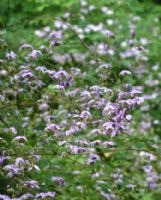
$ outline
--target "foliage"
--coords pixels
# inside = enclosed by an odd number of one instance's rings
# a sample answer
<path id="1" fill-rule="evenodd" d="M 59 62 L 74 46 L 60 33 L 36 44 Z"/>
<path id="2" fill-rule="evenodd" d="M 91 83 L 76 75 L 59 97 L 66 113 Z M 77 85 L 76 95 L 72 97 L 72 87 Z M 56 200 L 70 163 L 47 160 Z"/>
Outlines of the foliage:
<path id="1" fill-rule="evenodd" d="M 87 199 L 110 199 L 127 200 L 131 199 L 160 200 L 161 190 L 160 161 L 161 154 L 160 149 L 160 120 L 160 103 L 161 99 L 160 84 L 161 73 L 160 68 L 161 59 L 159 54 L 161 37 L 160 20 L 161 6 L 156 1 L 120 0 L 98 1 L 94 0 L 82 1 L 72 0 L 68 1 L 60 0 L 29 0 L 23 1 L 19 0 L 9 1 L 1 0 L 0 5 L 1 16 L 0 21 L 1 32 L 0 49 L 0 142 L 0 199 Z"/>

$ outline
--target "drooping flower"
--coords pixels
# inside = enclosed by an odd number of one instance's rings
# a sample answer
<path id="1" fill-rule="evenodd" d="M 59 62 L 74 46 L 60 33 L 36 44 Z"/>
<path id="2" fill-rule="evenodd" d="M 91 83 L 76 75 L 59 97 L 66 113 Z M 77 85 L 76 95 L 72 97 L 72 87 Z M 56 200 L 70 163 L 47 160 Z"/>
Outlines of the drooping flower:
<path id="1" fill-rule="evenodd" d="M 16 157 L 15 164 L 16 166 L 20 166 L 25 164 L 25 160 L 23 158 L 19 157 L 17 159 Z"/>
<path id="2" fill-rule="evenodd" d="M 84 119 L 88 119 L 92 118 L 92 116 L 90 112 L 85 110 L 81 112 L 80 117 L 80 118 Z"/>
<path id="3" fill-rule="evenodd" d="M 55 176 L 51 177 L 51 180 L 58 185 L 63 186 L 64 184 L 64 179 L 60 177 L 53 177 Z"/>
<path id="4" fill-rule="evenodd" d="M 102 193 L 102 197 L 103 195 L 106 199 L 107 200 L 111 200 L 112 197 L 111 194 L 107 193 Z"/>
<path id="5" fill-rule="evenodd" d="M 8 156 L 3 156 L 5 155 L 1 156 L 0 157 L 0 166 L 2 166 L 5 162 L 6 161 L 10 159 L 10 157 Z"/>
<path id="6" fill-rule="evenodd" d="M 6 53 L 6 57 L 8 60 L 12 60 L 16 58 L 16 54 L 12 51 L 10 51 Z"/>
<path id="7" fill-rule="evenodd" d="M 81 147 L 70 145 L 70 149 L 72 154 L 76 154 L 84 152 L 88 151 L 87 150 L 87 149 L 83 147 Z"/>
<path id="8" fill-rule="evenodd" d="M 25 43 L 26 44 L 21 45 L 19 49 L 19 51 L 21 51 L 25 49 L 33 49 L 33 46 L 29 44 Z"/>
<path id="9" fill-rule="evenodd" d="M 21 181 L 20 183 L 27 187 L 32 188 L 39 188 L 38 183 L 36 180 L 31 180 L 27 181 Z"/>
<path id="10" fill-rule="evenodd" d="M 35 196 L 34 195 L 30 193 L 25 193 L 27 194 L 24 194 L 21 196 L 17 198 L 13 198 L 12 200 L 20 200 L 31 199 L 29 198 L 33 199 Z"/>
<path id="11" fill-rule="evenodd" d="M 39 198 L 42 199 L 50 197 L 54 198 L 56 193 L 54 192 L 42 192 L 38 194 L 36 194 L 36 198 L 39 199 Z"/>
<path id="12" fill-rule="evenodd" d="M 29 54 L 29 58 L 32 58 L 33 60 L 37 60 L 42 54 L 40 50 L 32 50 Z"/>
<path id="13" fill-rule="evenodd" d="M 110 116 L 115 113 L 118 108 L 118 105 L 115 103 L 108 102 L 104 108 L 102 114 L 104 116 Z"/>
<path id="14" fill-rule="evenodd" d="M 12 200 L 9 196 L 2 194 L 0 194 L 0 199 L 3 200 Z"/>
<path id="15" fill-rule="evenodd" d="M 122 70 L 120 73 L 121 76 L 130 75 L 131 75 L 131 72 L 127 70 Z"/>
<path id="16" fill-rule="evenodd" d="M 14 164 L 9 164 L 11 165 L 6 165 L 4 168 L 4 170 L 8 171 L 8 172 L 7 176 L 10 177 L 14 177 L 12 176 L 20 174 L 20 168 Z"/>
<path id="17" fill-rule="evenodd" d="M 26 137 L 24 136 L 17 136 L 12 140 L 20 142 L 27 142 L 28 141 Z"/>

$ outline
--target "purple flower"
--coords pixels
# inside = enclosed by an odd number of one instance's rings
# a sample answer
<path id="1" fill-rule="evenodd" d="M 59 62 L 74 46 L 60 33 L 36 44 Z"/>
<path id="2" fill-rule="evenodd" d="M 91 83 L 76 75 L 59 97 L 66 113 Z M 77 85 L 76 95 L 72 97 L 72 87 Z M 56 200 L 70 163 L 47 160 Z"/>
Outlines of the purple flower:
<path id="1" fill-rule="evenodd" d="M 101 130 L 97 129 L 93 129 L 90 133 L 90 135 L 94 135 L 92 134 L 96 135 L 99 135 L 101 132 Z"/>
<path id="2" fill-rule="evenodd" d="M 4 170 L 8 171 L 8 172 L 7 176 L 10 177 L 14 177 L 12 176 L 20 174 L 20 168 L 18 167 L 14 164 L 9 164 L 11 165 L 6 165 L 4 168 Z"/>
<path id="3" fill-rule="evenodd" d="M 32 198 L 30 199 L 34 198 L 34 195 L 30 193 L 27 193 L 18 198 L 14 198 L 11 200 L 22 200 L 28 199 Z"/>
<path id="4" fill-rule="evenodd" d="M 29 55 L 29 57 L 33 59 L 33 60 L 37 60 L 42 54 L 40 50 L 32 50 Z"/>
<path id="5" fill-rule="evenodd" d="M 58 185 L 63 186 L 64 184 L 64 179 L 60 177 L 53 177 L 55 176 L 51 177 L 51 180 Z"/>
<path id="6" fill-rule="evenodd" d="M 37 65 L 36 70 L 42 72 L 43 73 L 47 72 L 47 68 L 44 66 L 38 66 Z"/>
<path id="7" fill-rule="evenodd" d="M 136 34 L 135 30 L 132 30 L 131 33 L 131 37 L 134 38 Z"/>
<path id="8" fill-rule="evenodd" d="M 87 127 L 85 123 L 83 122 L 78 122 L 80 121 L 76 122 L 76 126 L 78 127 L 78 129 L 76 128 L 77 130 L 84 129 L 84 131 Z"/>
<path id="9" fill-rule="evenodd" d="M 96 154 L 92 154 L 94 153 L 90 154 L 89 159 L 86 161 L 87 165 L 90 165 L 95 163 L 100 160 L 100 157 Z"/>
<path id="10" fill-rule="evenodd" d="M 88 111 L 82 111 L 80 115 L 80 118 L 84 119 L 88 119 L 92 117 L 91 113 Z"/>
<path id="11" fill-rule="evenodd" d="M 92 173 L 92 178 L 96 178 L 101 176 L 101 174 L 97 172 L 93 174 Z"/>
<path id="12" fill-rule="evenodd" d="M 107 148 L 107 147 L 112 146 L 116 145 L 115 144 L 115 142 L 111 141 L 107 141 L 103 143 L 103 146 Z"/>
<path id="13" fill-rule="evenodd" d="M 47 103 L 43 103 L 39 105 L 39 109 L 40 111 L 44 111 L 48 110 L 49 106 Z"/>
<path id="14" fill-rule="evenodd" d="M 41 192 L 43 193 L 36 194 L 36 198 L 40 198 L 41 199 L 49 197 L 55 197 L 55 194 L 57 193 L 53 192 Z"/>
<path id="15" fill-rule="evenodd" d="M 19 157 L 20 158 L 16 158 L 15 165 L 17 166 L 25 164 L 25 160 L 23 158 Z"/>
<path id="16" fill-rule="evenodd" d="M 28 69 L 22 71 L 17 75 L 20 77 L 24 78 L 28 78 L 35 77 L 35 75 L 34 75 L 32 70 Z"/>
<path id="17" fill-rule="evenodd" d="M 134 43 L 134 40 L 132 39 L 131 38 L 128 42 L 129 46 L 132 47 L 133 47 Z"/>
<path id="18" fill-rule="evenodd" d="M 143 172 L 150 173 L 152 170 L 152 166 L 150 165 L 146 166 L 144 166 L 141 168 L 145 171 Z"/>
<path id="19" fill-rule="evenodd" d="M 150 189 L 154 189 L 157 188 L 158 184 L 157 186 L 157 183 L 150 183 L 149 186 Z"/>
<path id="20" fill-rule="evenodd" d="M 90 99 L 91 97 L 91 95 L 89 91 L 85 91 L 81 92 L 80 96 L 82 97 L 82 101 L 86 101 Z"/>
<path id="21" fill-rule="evenodd" d="M 56 79 L 67 78 L 71 77 L 70 76 L 69 73 L 68 73 L 64 70 L 62 69 L 57 72 L 56 71 L 53 77 Z"/>
<path id="22" fill-rule="evenodd" d="M 50 55 L 53 53 L 52 50 L 51 50 L 43 45 L 41 47 L 40 45 L 40 50 L 41 48 L 42 52 L 44 52 Z"/>
<path id="23" fill-rule="evenodd" d="M 132 190 L 135 189 L 136 185 L 132 184 L 129 184 L 125 187 L 132 189 Z"/>
<path id="24" fill-rule="evenodd" d="M 35 35 L 41 38 L 44 38 L 46 34 L 44 31 L 36 30 L 35 33 Z"/>
<path id="25" fill-rule="evenodd" d="M 132 117 L 132 115 L 126 115 L 126 117 L 125 118 L 129 121 L 131 121 Z"/>
<path id="26" fill-rule="evenodd" d="M 112 198 L 111 194 L 107 193 L 102 193 L 102 197 L 103 196 L 107 199 L 105 200 L 110 200 Z"/>
<path id="27" fill-rule="evenodd" d="M 111 31 L 107 31 L 107 36 L 110 38 L 114 38 L 115 37 L 115 33 Z"/>
<path id="28" fill-rule="evenodd" d="M 32 188 L 39 188 L 38 183 L 38 182 L 34 180 L 30 180 L 28 181 L 21 181 L 20 183 L 27 187 Z"/>
<path id="29" fill-rule="evenodd" d="M 66 96 L 75 97 L 77 94 L 78 96 L 79 90 L 80 89 L 74 89 L 76 90 L 66 92 L 66 94 L 65 92 Z"/>
<path id="30" fill-rule="evenodd" d="M 29 44 L 24 44 L 20 46 L 19 51 L 21 51 L 25 49 L 33 49 L 33 46 Z"/>
<path id="31" fill-rule="evenodd" d="M 46 131 L 54 132 L 56 130 L 60 130 L 60 126 L 56 124 L 50 124 L 45 128 L 45 132 Z"/>
<path id="32" fill-rule="evenodd" d="M 9 196 L 1 194 L 0 195 L 0 199 L 3 200 L 12 200 Z"/>
<path id="33" fill-rule="evenodd" d="M 144 102 L 144 98 L 142 97 L 135 97 L 135 98 L 137 105 L 139 105 L 143 103 Z"/>
<path id="34" fill-rule="evenodd" d="M 5 161 L 10 159 L 10 157 L 8 156 L 0 156 L 0 166 L 4 164 Z"/>
<path id="35" fill-rule="evenodd" d="M 61 38 L 61 34 L 58 32 L 51 32 L 48 37 L 50 39 L 54 39 L 52 38 L 56 39 L 60 39 Z"/>
<path id="36" fill-rule="evenodd" d="M 72 86 L 73 82 L 73 79 L 67 79 L 69 80 L 65 80 L 61 81 L 59 85 L 65 88 L 65 87 Z"/>
<path id="37" fill-rule="evenodd" d="M 103 110 L 102 115 L 105 116 L 110 116 L 118 109 L 118 105 L 115 103 L 108 102 Z"/>
<path id="38" fill-rule="evenodd" d="M 6 57 L 8 60 L 12 60 L 16 58 L 16 54 L 12 51 L 10 51 L 6 53 Z"/>
<path id="39" fill-rule="evenodd" d="M 130 75 L 131 75 L 131 72 L 127 70 L 122 70 L 120 73 L 121 76 Z"/>
<path id="40" fill-rule="evenodd" d="M 122 100 L 128 97 L 130 95 L 126 92 L 120 91 L 118 94 L 118 100 Z"/>
<path id="41" fill-rule="evenodd" d="M 90 143 L 93 145 L 98 145 L 102 144 L 102 141 L 100 140 L 96 140 Z"/>
<path id="42" fill-rule="evenodd" d="M 58 144 L 61 146 L 66 146 L 64 145 L 68 142 L 64 141 L 60 141 Z"/>
<path id="43" fill-rule="evenodd" d="M 111 132 L 114 128 L 114 127 L 112 122 L 105 122 L 102 126 L 103 129 L 106 135 L 107 132 L 107 134 Z"/>
<path id="44" fill-rule="evenodd" d="M 88 151 L 87 150 L 87 149 L 83 147 L 81 147 L 70 145 L 70 149 L 72 154 L 76 154 L 84 152 Z"/>
<path id="45" fill-rule="evenodd" d="M 67 136 L 70 135 L 77 133 L 79 130 L 79 128 L 77 127 L 73 127 L 75 126 L 71 127 L 70 129 L 66 130 L 66 134 Z"/>
<path id="46" fill-rule="evenodd" d="M 51 40 L 50 43 L 50 47 L 56 46 L 61 44 L 61 41 L 55 40 Z"/>
<path id="47" fill-rule="evenodd" d="M 28 141 L 26 137 L 24 136 L 18 136 L 13 139 L 14 141 L 23 142 L 27 142 Z"/>

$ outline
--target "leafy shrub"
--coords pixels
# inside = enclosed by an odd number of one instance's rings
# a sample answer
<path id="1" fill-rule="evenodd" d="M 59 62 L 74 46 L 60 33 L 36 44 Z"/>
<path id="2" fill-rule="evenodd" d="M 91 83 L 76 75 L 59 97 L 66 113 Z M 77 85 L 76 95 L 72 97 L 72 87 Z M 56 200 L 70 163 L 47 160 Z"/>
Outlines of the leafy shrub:
<path id="1" fill-rule="evenodd" d="M 20 41 L 15 44 L 13 31 L 7 34 L 7 39 L 3 39 L 6 33 L 2 33 L 1 48 L 2 52 L 0 62 L 0 85 L 1 89 L 0 96 L 0 106 L 1 110 L 0 117 L 0 147 L 1 199 L 93 199 L 94 194 L 96 199 L 155 199 L 159 199 L 160 193 L 160 165 L 159 160 L 160 156 L 159 127 L 159 120 L 158 115 L 153 108 L 158 106 L 160 101 L 159 65 L 153 57 L 158 58 L 157 53 L 149 51 L 154 48 L 160 48 L 150 44 L 150 40 L 155 41 L 160 31 L 158 27 L 158 18 L 149 18 L 149 23 L 154 22 L 152 34 L 146 36 L 146 29 L 150 24 L 146 25 L 141 29 L 142 23 L 137 23 L 142 19 L 136 15 L 129 14 L 129 19 L 121 19 L 120 16 L 124 16 L 122 6 L 131 9 L 127 3 L 120 1 L 115 6 L 113 1 L 109 1 L 110 6 L 120 11 L 114 16 L 113 10 L 99 2 L 94 5 L 89 2 L 83 1 L 79 4 L 75 1 L 64 2 L 58 1 L 28 1 L 28 7 L 24 7 L 25 3 L 17 0 L 13 6 L 13 11 L 22 6 L 24 13 L 34 15 L 35 9 L 38 16 L 42 11 L 46 14 L 54 5 L 59 11 L 60 15 L 55 18 L 54 24 L 35 30 L 35 34 L 38 38 L 30 35 L 30 43 Z M 31 20 L 25 28 L 41 26 L 50 21 L 45 15 L 43 21 Z M 63 13 L 71 5 L 73 9 Z M 137 7 L 136 12 L 141 13 L 141 8 Z M 155 63 L 151 68 L 147 65 Z M 19 42 L 23 43 L 17 48 Z M 12 22 L 8 21 L 7 26 Z"/>

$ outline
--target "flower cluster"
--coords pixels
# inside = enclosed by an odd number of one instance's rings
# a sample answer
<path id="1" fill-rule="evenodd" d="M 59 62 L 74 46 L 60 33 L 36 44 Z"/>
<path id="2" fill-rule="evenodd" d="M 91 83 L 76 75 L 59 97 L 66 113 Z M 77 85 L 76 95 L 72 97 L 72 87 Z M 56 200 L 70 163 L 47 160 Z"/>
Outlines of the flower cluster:
<path id="1" fill-rule="evenodd" d="M 129 27 L 131 33 L 130 38 L 120 42 L 118 52 L 114 42 L 116 35 L 112 27 L 117 22 L 112 19 L 114 11 L 105 6 L 98 9 L 93 5 L 89 5 L 86 1 L 82 0 L 80 7 L 80 20 L 84 21 L 88 15 L 95 11 L 100 12 L 107 18 L 105 23 L 94 24 L 87 24 L 82 28 L 67 20 L 71 13 L 65 13 L 62 19 L 55 19 L 54 27 L 46 27 L 41 30 L 36 30 L 35 34 L 40 40 L 37 45 L 25 43 L 21 45 L 17 51 L 4 50 L 4 55 L 0 60 L 0 85 L 2 89 L 0 93 L 0 107 L 4 108 L 0 116 L 0 142 L 1 146 L 0 151 L 0 172 L 4 181 L 0 198 L 5 200 L 42 199 L 66 198 L 67 193 L 73 194 L 73 187 L 77 196 L 86 195 L 89 187 L 97 193 L 95 198 L 120 199 L 119 189 L 134 191 L 141 186 L 145 192 L 146 188 L 160 190 L 161 186 L 160 182 L 161 178 L 153 164 L 158 159 L 150 152 L 138 151 L 126 155 L 127 168 L 123 169 L 117 156 L 121 155 L 121 150 L 133 150 L 134 144 L 130 144 L 130 138 L 137 136 L 136 131 L 146 134 L 151 127 L 151 121 L 146 124 L 146 116 L 143 116 L 144 121 L 135 122 L 135 112 L 140 106 L 142 111 L 146 113 L 149 109 L 143 100 L 150 100 L 158 96 L 159 91 L 155 91 L 151 94 L 145 94 L 146 87 L 154 88 L 160 84 L 157 78 L 149 77 L 142 86 L 133 83 L 133 78 L 137 76 L 136 80 L 148 74 L 146 67 L 142 65 L 148 61 L 146 46 L 148 41 L 142 37 L 138 43 L 134 29 L 134 25 Z M 82 46 L 86 48 L 86 52 L 66 50 L 64 46 L 71 36 L 69 30 L 76 34 Z M 97 34 L 102 38 L 102 42 L 93 41 L 88 46 L 84 41 L 91 34 Z M 137 173 L 140 169 L 144 174 L 144 179 L 140 185 L 137 176 L 131 179 L 131 174 Z M 152 149 L 159 149 L 158 145 L 153 143 Z M 155 65 L 152 70 L 157 71 L 160 65 Z M 131 66 L 134 61 L 137 67 Z M 128 163 L 133 159 L 132 166 Z M 152 139 L 155 143 L 158 137 Z M 116 59 L 119 60 L 116 67 Z"/>

